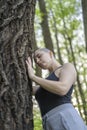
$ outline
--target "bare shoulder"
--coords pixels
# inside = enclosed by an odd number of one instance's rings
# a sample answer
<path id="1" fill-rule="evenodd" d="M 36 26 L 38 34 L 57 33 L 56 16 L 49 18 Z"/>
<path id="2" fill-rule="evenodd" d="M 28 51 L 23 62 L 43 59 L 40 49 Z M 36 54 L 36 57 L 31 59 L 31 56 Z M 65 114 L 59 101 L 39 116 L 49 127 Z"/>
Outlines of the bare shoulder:
<path id="1" fill-rule="evenodd" d="M 68 71 L 76 74 L 76 70 L 74 65 L 71 63 L 65 63 L 62 68 L 63 71 Z"/>
<path id="2" fill-rule="evenodd" d="M 67 63 L 63 64 L 61 68 L 56 70 L 55 73 L 55 74 L 58 78 L 61 74 L 67 73 L 65 72 L 69 73 L 68 72 L 70 73 L 72 72 L 76 73 L 76 71 L 74 65 L 71 63 Z"/>
<path id="3" fill-rule="evenodd" d="M 65 63 L 62 68 L 65 69 L 66 68 L 70 68 L 75 70 L 75 67 L 72 63 L 68 62 L 70 63 Z"/>
<path id="4" fill-rule="evenodd" d="M 62 68 L 60 74 L 61 76 L 65 75 L 66 77 L 66 75 L 69 76 L 69 79 L 71 76 L 72 80 L 74 78 L 73 82 L 74 81 L 76 81 L 77 77 L 77 73 L 75 67 L 72 63 L 65 63 Z M 73 77 L 73 78 L 72 79 L 72 77 Z"/>

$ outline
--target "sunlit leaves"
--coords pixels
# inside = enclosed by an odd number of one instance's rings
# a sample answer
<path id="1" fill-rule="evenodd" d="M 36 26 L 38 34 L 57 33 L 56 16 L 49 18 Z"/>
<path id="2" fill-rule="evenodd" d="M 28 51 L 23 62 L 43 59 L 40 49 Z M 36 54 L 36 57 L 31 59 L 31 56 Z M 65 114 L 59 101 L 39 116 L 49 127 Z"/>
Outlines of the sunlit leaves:
<path id="1" fill-rule="evenodd" d="M 70 62 L 74 63 L 75 62 L 78 73 L 80 79 L 80 83 L 85 97 L 87 96 L 87 55 L 85 51 L 84 36 L 83 28 L 82 17 L 81 1 L 77 0 L 45 0 L 46 4 L 46 8 L 47 12 L 49 25 L 51 33 L 51 35 L 54 45 L 54 49 L 56 53 L 56 57 L 58 58 L 57 50 L 57 46 L 56 43 L 57 43 L 55 35 L 56 35 L 58 39 L 62 60 L 63 58 L 64 63 L 66 62 Z M 39 31 L 40 33 L 40 35 L 37 35 L 37 37 L 39 46 L 43 47 L 41 46 L 43 45 L 39 43 L 43 43 L 43 37 L 41 34 L 41 30 L 39 22 L 37 23 L 39 27 L 35 30 L 36 34 L 38 34 Z M 78 87 L 80 86 L 76 87 L 77 95 L 81 104 L 83 103 L 81 97 Z M 43 15 L 38 11 L 38 7 L 36 17 L 39 20 L 36 20 L 41 22 L 41 18 Z M 87 101 L 87 97 L 85 100 Z M 80 106 L 79 104 L 76 105 Z M 75 94 L 74 96 L 76 96 Z M 82 107 L 81 109 L 83 109 Z"/>

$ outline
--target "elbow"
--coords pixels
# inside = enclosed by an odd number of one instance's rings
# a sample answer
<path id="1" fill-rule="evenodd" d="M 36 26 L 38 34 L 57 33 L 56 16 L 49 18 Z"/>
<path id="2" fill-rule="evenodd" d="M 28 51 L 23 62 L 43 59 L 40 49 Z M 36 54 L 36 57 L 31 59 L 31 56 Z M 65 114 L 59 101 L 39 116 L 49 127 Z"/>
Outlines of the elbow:
<path id="1" fill-rule="evenodd" d="M 62 96 L 66 95 L 68 92 L 67 85 L 64 84 L 61 88 L 59 95 Z"/>
<path id="2" fill-rule="evenodd" d="M 64 96 L 68 93 L 66 91 L 61 91 L 60 96 Z"/>

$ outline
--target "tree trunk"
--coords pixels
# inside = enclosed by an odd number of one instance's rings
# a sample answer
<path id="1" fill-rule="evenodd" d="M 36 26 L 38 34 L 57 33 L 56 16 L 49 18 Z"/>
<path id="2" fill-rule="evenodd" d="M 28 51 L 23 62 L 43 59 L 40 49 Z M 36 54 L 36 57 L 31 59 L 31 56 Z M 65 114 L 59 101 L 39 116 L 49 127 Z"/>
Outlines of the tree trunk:
<path id="1" fill-rule="evenodd" d="M 54 33 L 55 35 L 56 44 L 57 48 L 58 58 L 60 63 L 63 64 L 63 62 L 60 49 L 59 42 L 59 38 L 57 26 L 56 19 L 54 15 L 52 9 L 51 11 L 52 15 L 54 24 L 53 23 L 53 27 L 55 31 Z"/>
<path id="2" fill-rule="evenodd" d="M 86 48 L 86 53 L 87 51 L 87 0 L 82 0 L 82 5 L 83 15 L 84 27 L 85 38 Z"/>
<path id="3" fill-rule="evenodd" d="M 87 123 L 87 117 L 86 117 L 86 107 L 85 108 L 86 100 L 85 100 L 85 97 L 83 92 L 83 90 L 80 82 L 79 73 L 76 66 L 76 59 L 75 59 L 75 55 L 74 56 L 73 47 L 72 47 L 72 36 L 70 37 L 68 33 L 66 30 L 67 30 L 66 23 L 65 23 L 65 19 L 63 18 L 63 25 L 65 30 L 65 34 L 63 34 L 63 35 L 66 41 L 68 41 L 70 47 L 70 52 L 68 51 L 68 57 L 70 54 L 71 53 L 72 56 L 72 61 L 73 61 L 75 67 L 77 72 L 77 86 L 78 86 L 79 93 L 81 98 L 82 108 L 83 109 L 83 112 L 80 111 L 81 116 L 83 116 L 82 118 L 84 118 L 85 122 Z M 79 108 L 79 110 L 82 110 Z M 66 33 L 66 36 L 65 36 Z M 67 49 L 68 50 L 68 49 Z M 70 60 L 69 60 L 70 61 Z M 75 90 L 76 91 L 76 90 Z M 77 96 L 77 95 L 76 95 Z"/>
<path id="4" fill-rule="evenodd" d="M 20 0 L 15 1 L 7 0 L 9 1 L 4 0 L 4 1 L 1 0 L 0 3 L 0 130 L 33 130 L 33 123 L 32 104 L 32 84 L 30 79 L 28 78 L 27 73 L 25 61 L 29 54 L 31 57 L 31 52 L 32 46 L 31 48 L 31 43 L 33 43 L 34 32 L 34 28 L 33 24 L 34 22 L 35 2 L 34 0 L 26 0 L 28 1 Z"/>
<path id="5" fill-rule="evenodd" d="M 46 47 L 54 52 L 52 40 L 49 27 L 48 22 L 48 18 L 46 8 L 45 1 L 43 0 L 39 0 L 39 4 L 40 10 L 42 14 L 42 20 L 41 24 L 42 30 L 44 41 Z"/>
<path id="6" fill-rule="evenodd" d="M 35 68 L 35 74 L 40 77 L 42 77 L 42 70 L 36 63 Z M 33 48 L 33 52 L 38 49 L 36 38 L 35 33 L 34 34 L 34 41 Z M 34 66 L 33 65 L 33 67 L 34 67 Z"/>

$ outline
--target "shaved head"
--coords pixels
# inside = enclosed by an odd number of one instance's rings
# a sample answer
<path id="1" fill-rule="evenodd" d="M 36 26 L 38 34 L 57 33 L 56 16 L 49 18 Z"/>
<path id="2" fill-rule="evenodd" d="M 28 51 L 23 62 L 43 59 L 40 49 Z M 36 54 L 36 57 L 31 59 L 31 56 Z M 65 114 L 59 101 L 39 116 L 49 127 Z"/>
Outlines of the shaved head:
<path id="1" fill-rule="evenodd" d="M 39 51 L 49 52 L 50 50 L 46 48 L 39 48 L 34 52 Z"/>
<path id="2" fill-rule="evenodd" d="M 37 61 L 35 59 L 36 57 L 41 51 L 47 53 L 52 52 L 52 51 L 46 48 L 38 48 L 34 51 L 33 56 L 34 60 Z"/>

